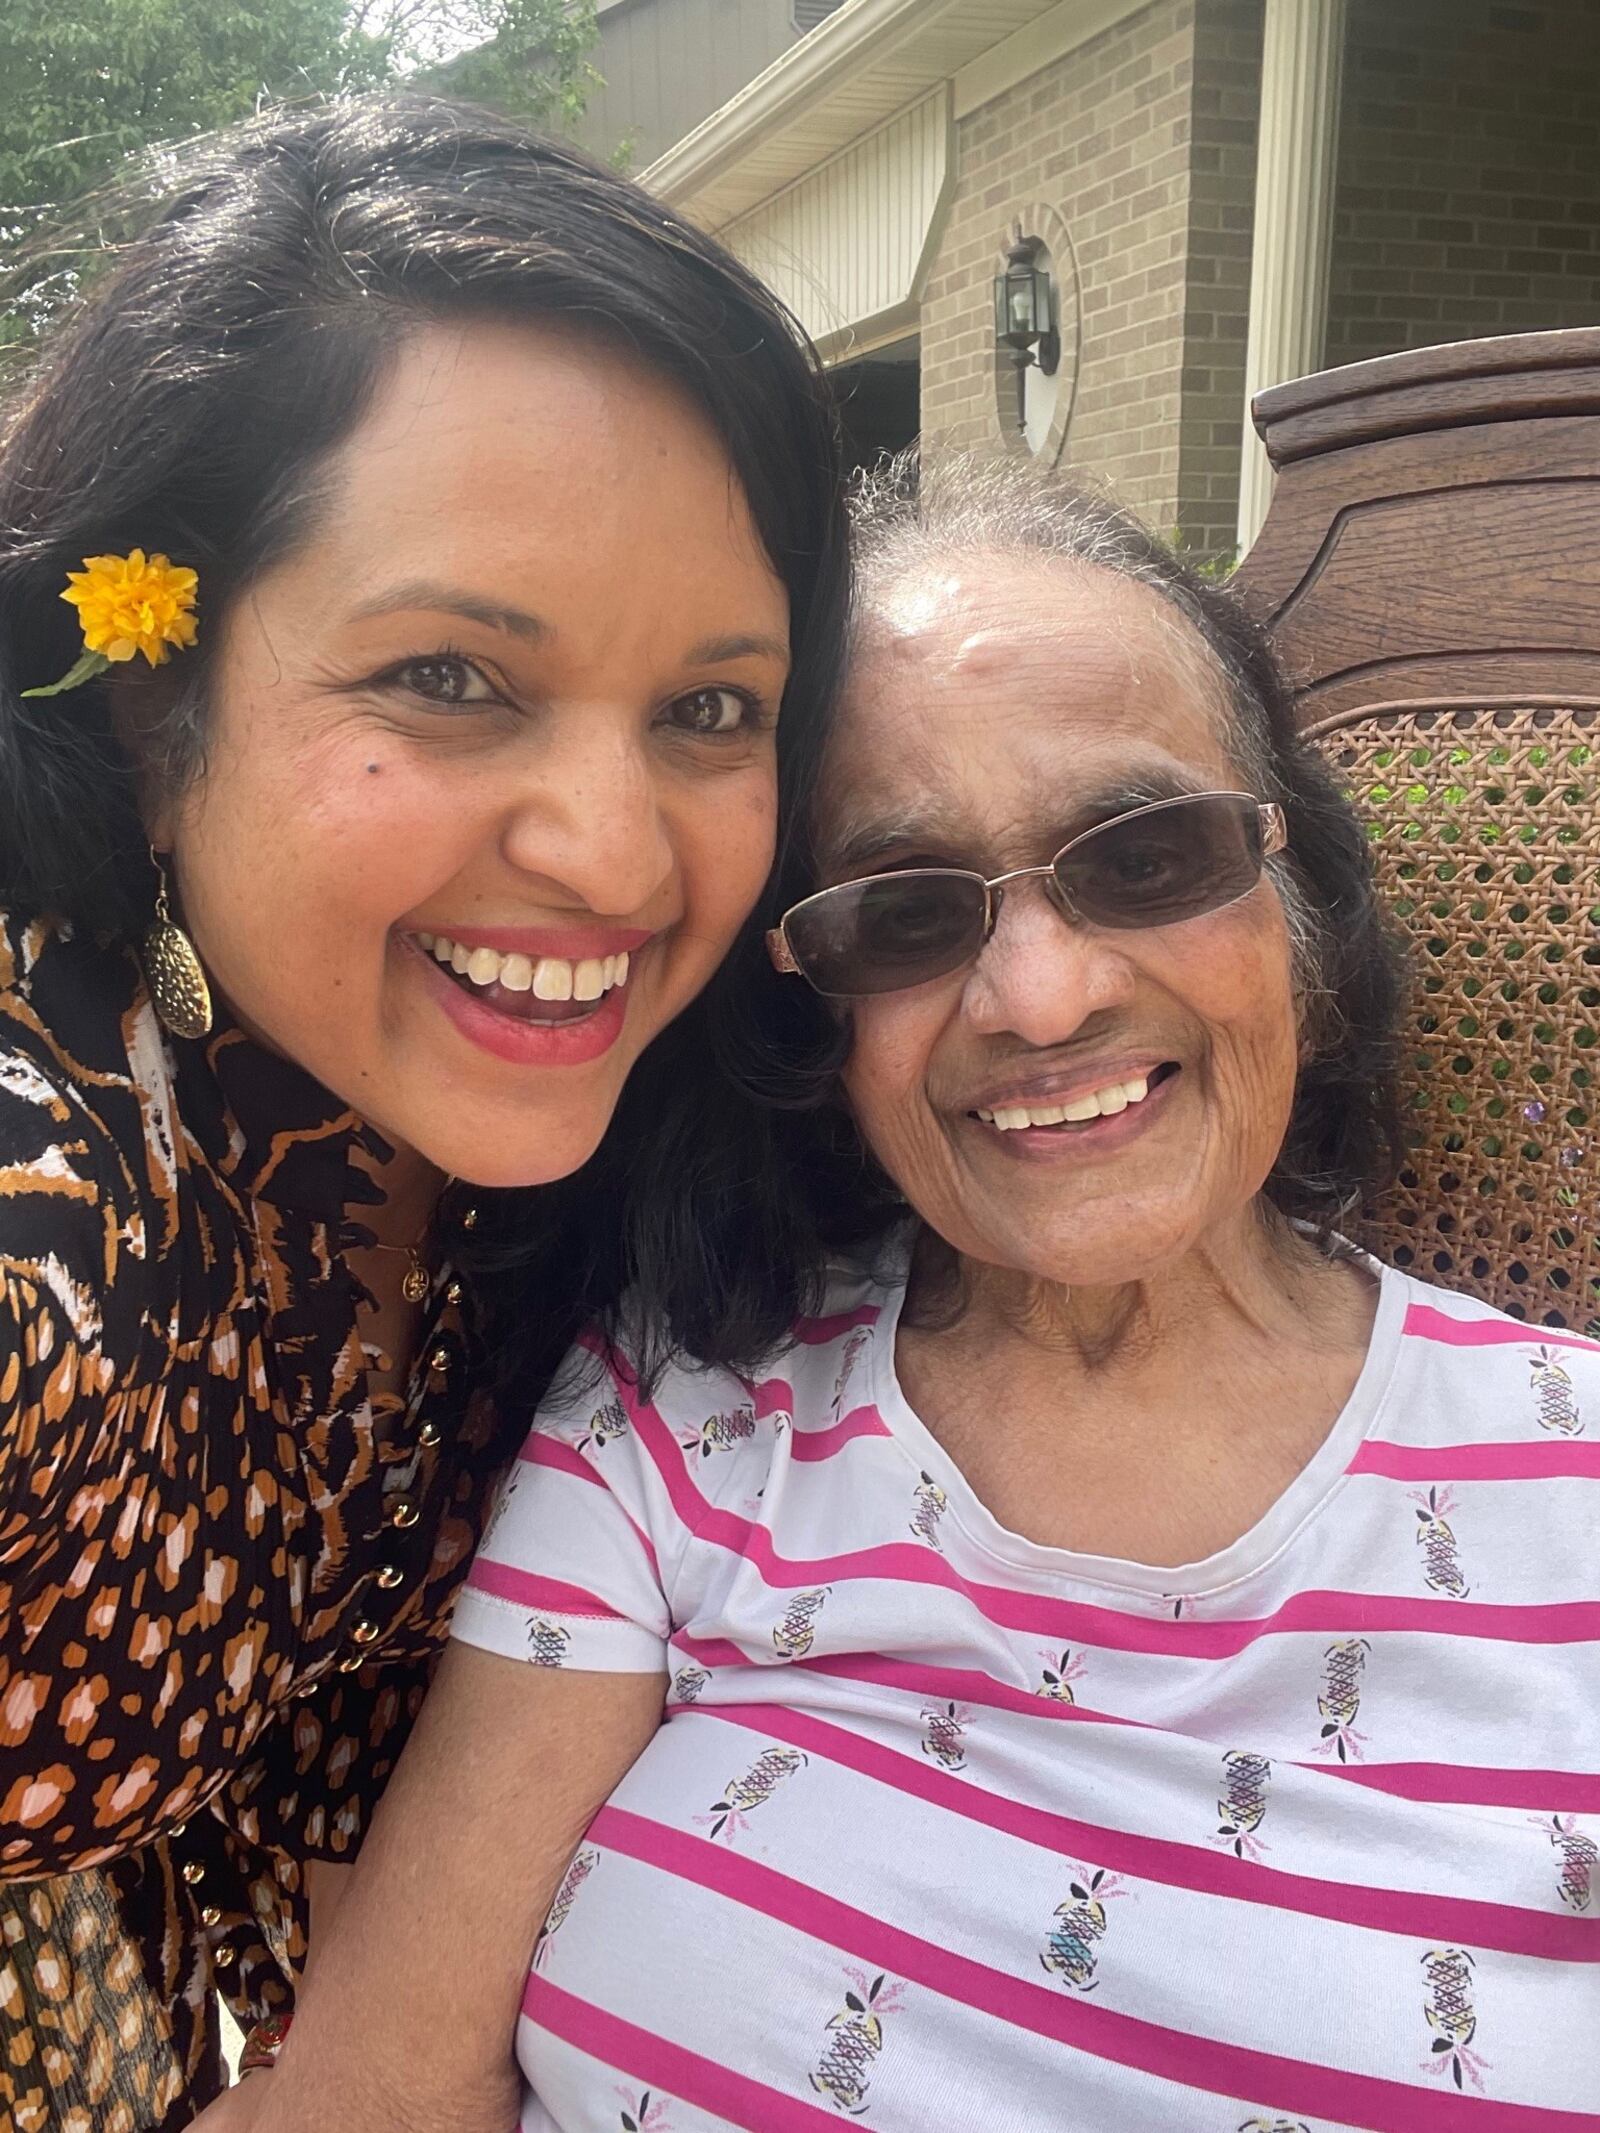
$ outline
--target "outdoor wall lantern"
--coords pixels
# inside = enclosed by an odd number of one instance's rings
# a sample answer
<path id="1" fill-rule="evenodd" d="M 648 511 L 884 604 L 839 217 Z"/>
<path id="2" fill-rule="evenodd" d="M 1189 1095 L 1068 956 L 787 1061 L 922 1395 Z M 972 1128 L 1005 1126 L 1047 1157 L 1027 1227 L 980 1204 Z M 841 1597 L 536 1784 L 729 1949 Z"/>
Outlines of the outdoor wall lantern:
<path id="1" fill-rule="evenodd" d="M 1014 246 L 994 284 L 996 335 L 999 343 L 1013 351 L 1017 377 L 1018 427 L 1025 427 L 1027 369 L 1035 365 L 1044 376 L 1053 376 L 1059 365 L 1061 353 L 1053 281 L 1034 244 L 1026 242 Z"/>

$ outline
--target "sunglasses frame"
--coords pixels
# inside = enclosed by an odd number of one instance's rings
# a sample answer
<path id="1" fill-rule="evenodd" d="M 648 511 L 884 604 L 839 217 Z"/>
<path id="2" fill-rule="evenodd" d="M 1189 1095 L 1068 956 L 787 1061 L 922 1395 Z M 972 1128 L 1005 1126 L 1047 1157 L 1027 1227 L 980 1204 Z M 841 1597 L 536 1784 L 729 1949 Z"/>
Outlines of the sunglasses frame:
<path id="1" fill-rule="evenodd" d="M 843 887 L 855 888 L 872 881 L 951 876 L 979 883 L 985 893 L 985 927 L 975 953 L 935 976 L 948 976 L 981 953 L 995 931 L 1006 886 L 1030 878 L 1043 878 L 1049 898 L 1069 924 L 1091 923 L 1074 907 L 1055 870 L 1074 849 L 1112 827 L 1199 801 L 1229 799 L 1256 807 L 1263 861 L 1287 848 L 1287 824 L 1283 807 L 1243 792 L 1220 790 L 1180 795 L 1135 807 L 1092 826 L 1071 839 L 1044 865 L 1015 869 L 989 879 L 966 868 L 917 868 L 866 876 L 819 891 L 795 903 L 765 936 L 769 957 L 779 974 L 800 976 L 825 998 L 875 997 L 871 994 L 829 994 L 811 980 L 788 942 L 788 923 L 797 914 Z M 1207 916 L 1240 901 L 1259 883 L 1259 871 L 1250 889 L 1194 915 Z M 1121 930 L 1158 930 L 1160 925 L 1189 922 L 1185 920 L 1170 920 Z M 936 980 L 932 977 L 885 990 L 907 990 Z"/>

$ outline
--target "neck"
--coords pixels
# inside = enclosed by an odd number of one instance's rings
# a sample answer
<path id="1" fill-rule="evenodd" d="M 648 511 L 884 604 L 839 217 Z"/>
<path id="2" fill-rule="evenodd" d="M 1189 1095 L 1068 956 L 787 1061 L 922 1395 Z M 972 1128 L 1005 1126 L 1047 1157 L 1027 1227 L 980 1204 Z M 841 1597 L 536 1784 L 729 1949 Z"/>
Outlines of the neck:
<path id="1" fill-rule="evenodd" d="M 1143 1370 L 1179 1354 L 1193 1368 L 1198 1344 L 1314 1338 L 1324 1316 L 1331 1338 L 1341 1334 L 1347 1282 L 1328 1282 L 1329 1263 L 1283 1221 L 1250 1207 L 1174 1261 L 1132 1281 L 1067 1285 L 1030 1271 L 961 1262 L 962 1338 L 1022 1345 L 1091 1373 Z"/>
<path id="2" fill-rule="evenodd" d="M 379 1244 L 404 1248 L 417 1246 L 427 1231 L 446 1181 L 444 1174 L 413 1149 L 398 1146 L 386 1160 L 377 1159 L 358 1149 L 352 1159 L 383 1193 L 382 1202 L 357 1209 L 356 1219 L 373 1233 Z"/>

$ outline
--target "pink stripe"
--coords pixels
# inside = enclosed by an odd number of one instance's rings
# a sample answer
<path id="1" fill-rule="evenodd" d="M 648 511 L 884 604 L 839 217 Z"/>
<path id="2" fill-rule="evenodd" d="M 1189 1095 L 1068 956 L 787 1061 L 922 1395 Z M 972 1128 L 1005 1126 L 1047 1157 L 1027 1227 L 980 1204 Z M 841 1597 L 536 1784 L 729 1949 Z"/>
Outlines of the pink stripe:
<path id="1" fill-rule="evenodd" d="M 995 1794 L 832 1723 L 798 1712 L 751 1706 L 702 1706 L 704 1715 L 780 1738 L 834 1764 L 942 1809 L 1076 1861 L 1091 1856 L 1095 1864 L 1148 1882 L 1426 1941 L 1463 1941 L 1502 1952 L 1570 1962 L 1600 1962 L 1600 1937 L 1591 1920 L 1483 1901 L 1346 1883 L 1335 1883 L 1189 1845 L 1085 1822 Z"/>
<path id="2" fill-rule="evenodd" d="M 1600 1345 L 1568 1331 L 1494 1318 L 1456 1318 L 1431 1305 L 1413 1302 L 1408 1306 L 1403 1327 L 1403 1335 L 1459 1347 L 1522 1345 L 1581 1349 L 1593 1354 L 1600 1354 Z"/>
<path id="3" fill-rule="evenodd" d="M 1600 1478 L 1600 1443 L 1555 1439 L 1416 1447 L 1374 1439 L 1363 1442 L 1347 1470 L 1353 1474 L 1367 1473 L 1402 1480 L 1429 1481 L 1509 1481 L 1563 1478 Z"/>
<path id="4" fill-rule="evenodd" d="M 1545 1645 L 1600 1640 L 1600 1602 L 1572 1602 L 1535 1606 L 1503 1606 L 1477 1602 L 1337 1592 L 1299 1592 L 1267 1617 L 1215 1621 L 1133 1616 L 1116 1610 L 978 1583 L 962 1577 L 942 1555 L 915 1543 L 890 1543 L 830 1558 L 792 1559 L 779 1556 L 765 1527 L 709 1504 L 690 1477 L 679 1445 L 654 1406 L 639 1398 L 635 1384 L 618 1375 L 617 1390 L 642 1445 L 656 1467 L 674 1510 L 695 1539 L 724 1548 L 751 1564 L 770 1587 L 781 1590 L 869 1578 L 945 1589 L 959 1594 L 996 1626 L 1102 1648 L 1207 1660 L 1235 1656 L 1264 1635 L 1299 1633 L 1335 1636 L 1401 1631 Z"/>
<path id="5" fill-rule="evenodd" d="M 1358 1783 L 1396 1796 L 1447 1804 L 1489 1805 L 1546 1813 L 1600 1813 L 1600 1777 L 1555 1770 L 1397 1762 L 1356 1765 L 1305 1761 L 1292 1766 L 1309 1774 Z M 1039 1718 L 1162 1731 L 1149 1723 L 1076 1704 L 1069 1705 L 1002 1682 L 975 1670 L 922 1667 L 877 1655 L 843 1655 L 833 1658 L 810 1658 L 794 1663 L 802 1670 L 894 1688 L 918 1695 L 979 1704 Z M 703 1664 L 752 1664 L 735 1646 L 727 1645 L 731 1659 L 707 1657 Z M 719 1649 L 708 1642 L 703 1649 L 709 1654 Z"/>
<path id="6" fill-rule="evenodd" d="M 1439 2093 L 1410 2084 L 1318 2066 L 1173 2030 L 1002 1972 L 919 1938 L 748 1858 L 610 1805 L 591 1824 L 592 1841 L 682 1879 L 997 2020 L 1140 2072 L 1228 2098 L 1250 2097 L 1276 2110 L 1332 2119 L 1380 2133 L 1594 2133 L 1600 2123 L 1593 2115 Z"/>
<path id="7" fill-rule="evenodd" d="M 1326 1774 L 1401 1797 L 1450 1804 L 1525 1808 L 1541 1814 L 1600 1814 L 1600 1776 L 1557 1770 L 1442 1765 L 1423 1762 L 1391 1762 L 1326 1766 Z"/>
<path id="8" fill-rule="evenodd" d="M 574 1447 L 545 1431 L 534 1431 L 518 1455 L 523 1462 L 560 1472 L 606 1491 L 632 1530 L 659 1584 L 660 1572 L 656 1551 L 652 1540 L 627 1508 L 609 1489 L 605 1480 L 592 1463 Z"/>
<path id="9" fill-rule="evenodd" d="M 857 1327 L 870 1327 L 876 1324 L 881 1315 L 881 1305 L 863 1305 L 851 1310 L 826 1316 L 802 1317 L 794 1321 L 791 1338 L 803 1345 L 822 1345 Z"/>
<path id="10" fill-rule="evenodd" d="M 918 1695 L 979 1704 L 1049 1721 L 1082 1722 L 1156 1731 L 1163 1730 L 1144 1721 L 1121 1717 L 1079 1704 L 1057 1700 L 1000 1681 L 977 1670 L 929 1667 L 873 1654 L 851 1654 L 792 1662 L 805 1671 L 902 1690 Z"/>
<path id="11" fill-rule="evenodd" d="M 577 1449 L 545 1430 L 534 1430 L 525 1442 L 518 1457 L 524 1463 L 557 1471 L 595 1486 L 606 1487 L 603 1479 Z"/>
<path id="12" fill-rule="evenodd" d="M 1399 1762 L 1356 1765 L 1279 1759 L 1311 1775 L 1353 1782 L 1399 1797 L 1448 1804 L 1491 1805 L 1543 1813 L 1600 1813 L 1600 1776 L 1533 1768 L 1520 1769 Z M 876 1655 L 852 1655 L 793 1662 L 802 1671 L 884 1686 L 922 1696 L 978 1704 L 1040 1719 L 1162 1731 L 1148 1723 L 1077 1704 L 1070 1705 L 1003 1683 L 975 1670 L 922 1667 Z M 708 1667 L 753 1665 L 736 1646 L 706 1641 L 692 1654 Z M 674 1639 L 686 1647 L 690 1640 Z"/>
<path id="13" fill-rule="evenodd" d="M 791 1440 L 791 1457 L 801 1463 L 822 1461 L 831 1458 L 853 1440 L 864 1437 L 889 1438 L 892 1434 L 873 1405 L 855 1408 L 839 1422 L 826 1429 L 794 1431 Z"/>
<path id="14" fill-rule="evenodd" d="M 759 1421 L 777 1413 L 792 1415 L 794 1403 L 792 1386 L 784 1379 L 774 1378 L 762 1381 L 750 1388 L 754 1414 Z"/>
<path id="15" fill-rule="evenodd" d="M 531 1972 L 522 2005 L 523 2016 L 574 2048 L 683 2103 L 756 2133 L 814 2133 L 818 2126 L 839 2124 L 838 2112 L 785 2095 L 617 2017 L 553 1985 L 540 1972 Z"/>
<path id="16" fill-rule="evenodd" d="M 480 1554 L 475 1560 L 467 1581 L 469 1588 L 521 1605 L 551 1612 L 620 1621 L 622 1617 L 584 1588 L 558 1580 L 536 1575 Z"/>

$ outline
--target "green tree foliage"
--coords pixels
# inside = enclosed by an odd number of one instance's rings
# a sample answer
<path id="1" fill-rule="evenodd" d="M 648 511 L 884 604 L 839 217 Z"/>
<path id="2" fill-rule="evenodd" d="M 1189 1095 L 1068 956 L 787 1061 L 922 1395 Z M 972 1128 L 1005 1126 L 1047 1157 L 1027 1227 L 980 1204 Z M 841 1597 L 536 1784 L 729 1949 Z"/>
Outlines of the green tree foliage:
<path id="1" fill-rule="evenodd" d="M 595 79 L 588 56 L 596 40 L 594 0 L 359 0 L 353 10 L 348 0 L 0 0 L 0 258 L 7 266 L 9 318 L 0 318 L 0 344 L 22 336 L 58 293 L 75 285 L 99 246 L 92 201 L 141 153 L 203 133 L 280 102 L 403 82 L 439 88 L 557 130 L 577 117 Z"/>

